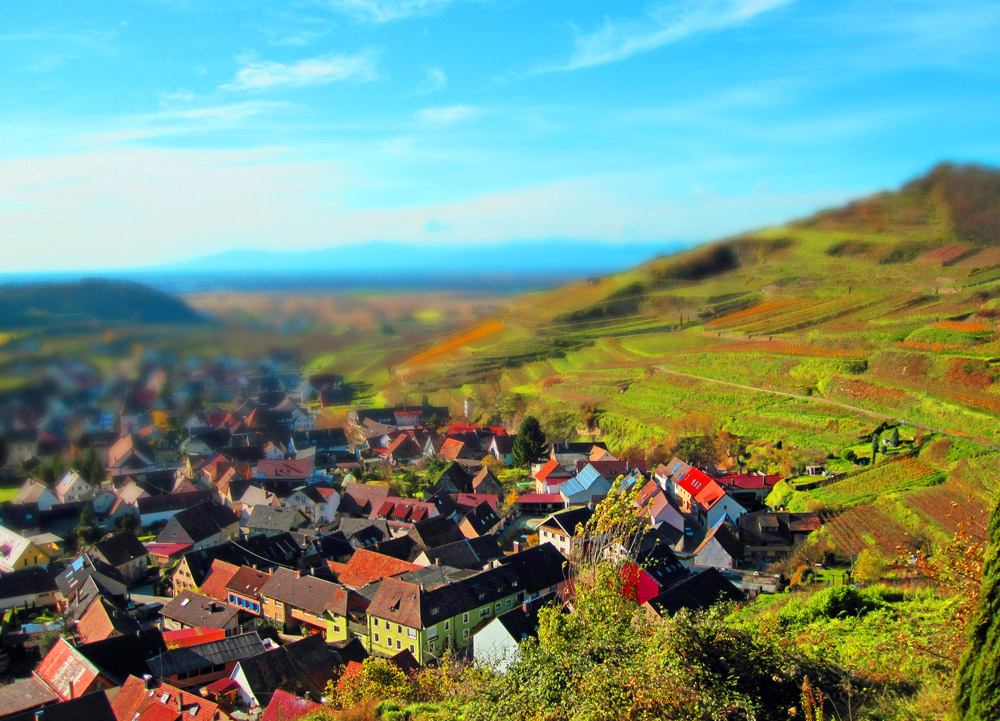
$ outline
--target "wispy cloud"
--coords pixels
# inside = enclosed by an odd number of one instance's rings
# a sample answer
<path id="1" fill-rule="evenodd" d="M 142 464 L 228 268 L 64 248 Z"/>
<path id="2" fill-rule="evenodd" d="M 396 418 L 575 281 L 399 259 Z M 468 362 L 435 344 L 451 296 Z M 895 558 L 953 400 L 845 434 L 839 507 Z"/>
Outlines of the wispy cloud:
<path id="1" fill-rule="evenodd" d="M 426 67 L 424 76 L 417 86 L 410 94 L 415 96 L 424 95 L 439 91 L 447 85 L 448 79 L 445 73 L 439 67 Z"/>
<path id="2" fill-rule="evenodd" d="M 586 68 L 625 60 L 637 54 L 645 53 L 699 34 L 714 32 L 742 25 L 763 14 L 789 4 L 796 0 L 685 0 L 680 2 L 669 2 L 648 11 L 646 17 L 637 20 L 607 21 L 599 30 L 587 33 L 575 29 L 574 52 L 568 62 L 553 66 L 545 66 L 535 69 L 540 72 Z"/>
<path id="3" fill-rule="evenodd" d="M 329 0 L 329 4 L 333 9 L 357 20 L 370 22 L 381 23 L 417 16 L 423 16 L 433 14 L 442 10 L 450 4 L 453 0 Z"/>
<path id="4" fill-rule="evenodd" d="M 458 104 L 450 106 L 425 108 L 415 113 L 413 117 L 423 122 L 437 124 L 451 124 L 477 118 L 486 112 L 480 107 Z"/>
<path id="5" fill-rule="evenodd" d="M 328 54 L 287 64 L 271 61 L 248 60 L 237 72 L 232 82 L 221 86 L 222 90 L 250 92 L 261 92 L 286 88 L 309 87 L 344 81 L 367 82 L 378 78 L 376 66 L 370 53 L 354 54 Z"/>

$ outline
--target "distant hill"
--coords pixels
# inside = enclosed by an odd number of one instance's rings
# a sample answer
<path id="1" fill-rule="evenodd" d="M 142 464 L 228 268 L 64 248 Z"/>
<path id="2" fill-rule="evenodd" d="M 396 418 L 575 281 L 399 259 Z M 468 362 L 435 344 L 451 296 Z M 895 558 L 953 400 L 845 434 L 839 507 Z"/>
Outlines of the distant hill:
<path id="1" fill-rule="evenodd" d="M 203 318 L 179 298 L 134 282 L 92 279 L 65 283 L 52 282 L 28 284 L 9 284 L 0 286 L 0 328 L 9 329 L 85 323 L 118 324 L 126 323 L 143 324 L 186 324 L 203 322 Z"/>

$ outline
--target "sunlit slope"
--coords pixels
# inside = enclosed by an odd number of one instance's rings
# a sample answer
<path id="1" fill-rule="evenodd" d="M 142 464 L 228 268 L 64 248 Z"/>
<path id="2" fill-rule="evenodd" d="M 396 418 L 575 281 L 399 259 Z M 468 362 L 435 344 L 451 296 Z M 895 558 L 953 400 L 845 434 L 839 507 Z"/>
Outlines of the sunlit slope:
<path id="1" fill-rule="evenodd" d="M 603 411 L 602 428 L 617 444 L 643 444 L 663 434 L 675 420 L 697 412 L 714 414 L 732 431 L 787 440 L 820 449 L 837 445 L 875 422 L 865 415 L 801 400 L 752 393 L 659 372 L 661 367 L 702 377 L 837 401 L 999 444 L 1000 385 L 997 381 L 1000 272 L 1000 174 L 976 167 L 941 166 L 896 192 L 885 193 L 781 227 L 750 233 L 656 260 L 626 272 L 588 280 L 521 297 L 495 316 L 491 333 L 455 334 L 415 348 L 410 358 L 397 366 L 389 392 L 405 396 L 490 386 L 494 394 L 515 393 L 545 413 L 573 413 L 592 405 Z"/>

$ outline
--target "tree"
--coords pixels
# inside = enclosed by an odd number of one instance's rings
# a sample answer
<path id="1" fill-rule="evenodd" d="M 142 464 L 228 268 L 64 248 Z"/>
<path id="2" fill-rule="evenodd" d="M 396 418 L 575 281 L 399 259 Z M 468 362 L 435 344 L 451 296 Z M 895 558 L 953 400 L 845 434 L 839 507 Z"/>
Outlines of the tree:
<path id="1" fill-rule="evenodd" d="M 527 468 L 533 463 L 543 460 L 549 454 L 549 448 L 544 434 L 537 419 L 533 416 L 526 416 L 520 425 L 512 450 L 512 458 L 514 467 Z"/>
<path id="2" fill-rule="evenodd" d="M 893 448 L 897 448 L 900 444 L 900 436 L 898 427 L 895 427 L 890 437 L 889 445 Z"/>
<path id="3" fill-rule="evenodd" d="M 877 431 L 872 434 L 871 457 L 871 464 L 875 466 L 876 460 L 876 456 L 878 452 L 879 445 L 880 439 L 880 433 Z"/>
<path id="4" fill-rule="evenodd" d="M 66 469 L 62 457 L 58 455 L 54 455 L 47 460 L 41 467 L 39 472 L 42 479 L 48 486 L 54 486 L 61 478 L 65 473 Z"/>
<path id="5" fill-rule="evenodd" d="M 983 721 L 1000 718 L 1000 635 L 1000 505 L 995 504 L 989 521 L 988 534 L 989 540 L 982 568 L 982 585 L 977 611 L 970 626 L 969 643 L 959 668 L 955 706 L 958 718 L 964 721 Z"/>
<path id="6" fill-rule="evenodd" d="M 75 469 L 83 479 L 93 486 L 99 485 L 104 477 L 104 467 L 93 448 L 88 448 L 84 455 L 75 465 Z"/>
<path id="7" fill-rule="evenodd" d="M 858 580 L 864 582 L 875 582 L 881 580 L 885 569 L 885 565 L 884 561 L 879 553 L 873 549 L 865 548 L 859 554 L 854 565 L 854 577 Z"/>

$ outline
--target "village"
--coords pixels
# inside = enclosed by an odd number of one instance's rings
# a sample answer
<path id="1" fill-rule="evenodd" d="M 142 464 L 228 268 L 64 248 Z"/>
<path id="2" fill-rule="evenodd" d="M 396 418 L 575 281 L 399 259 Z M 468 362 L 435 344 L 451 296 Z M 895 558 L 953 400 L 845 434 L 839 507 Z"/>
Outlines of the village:
<path id="1" fill-rule="evenodd" d="M 553 602 L 573 611 L 573 589 L 567 565 L 595 508 L 610 494 L 633 492 L 631 512 L 644 528 L 628 559 L 630 599 L 654 617 L 780 591 L 787 580 L 776 570 L 821 523 L 819 514 L 769 510 L 763 502 L 780 477 L 694 466 L 679 458 L 655 465 L 616 457 L 601 440 L 538 439 L 526 463 L 516 428 L 472 423 L 470 401 L 457 408 L 421 405 L 348 409 L 342 427 L 319 426 L 323 408 L 350 400 L 341 376 L 303 375 L 285 358 L 166 370 L 150 363 L 139 380 L 103 382 L 83 370 L 64 369 L 52 391 L 7 403 L 0 412 L 8 478 L 24 479 L 14 496 L 0 506 L 0 607 L 3 611 L 0 670 L 11 682 L 0 688 L 0 719 L 196 719 L 293 719 L 322 703 L 327 687 L 359 671 L 368 656 L 384 657 L 407 673 L 447 657 L 499 665 L 508 664 L 521 640 L 536 634 L 539 608 Z"/>

